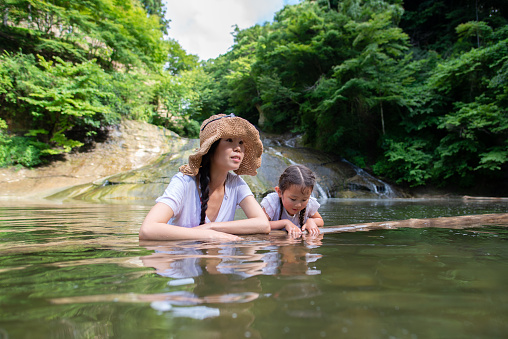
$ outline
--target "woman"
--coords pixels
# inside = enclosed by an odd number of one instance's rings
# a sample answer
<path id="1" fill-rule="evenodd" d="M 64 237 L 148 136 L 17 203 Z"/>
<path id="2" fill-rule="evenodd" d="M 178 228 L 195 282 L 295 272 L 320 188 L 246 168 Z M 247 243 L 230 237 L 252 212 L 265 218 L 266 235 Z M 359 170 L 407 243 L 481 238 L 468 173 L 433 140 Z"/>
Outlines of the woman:
<path id="1" fill-rule="evenodd" d="M 203 122 L 200 132 L 200 149 L 194 154 L 189 156 L 189 164 L 180 167 L 180 172 L 173 177 L 163 195 L 156 200 L 156 204 L 147 215 L 139 231 L 139 239 L 144 240 L 181 240 L 185 239 L 234 241 L 242 239 L 237 234 L 269 233 L 270 226 L 264 213 L 247 184 L 239 175 L 256 175 L 261 164 L 262 146 L 258 131 L 246 120 L 232 115 L 219 114 L 211 117 Z M 234 220 L 235 211 L 238 205 L 242 208 L 248 219 Z M 230 173 L 232 169 L 236 174 Z"/>

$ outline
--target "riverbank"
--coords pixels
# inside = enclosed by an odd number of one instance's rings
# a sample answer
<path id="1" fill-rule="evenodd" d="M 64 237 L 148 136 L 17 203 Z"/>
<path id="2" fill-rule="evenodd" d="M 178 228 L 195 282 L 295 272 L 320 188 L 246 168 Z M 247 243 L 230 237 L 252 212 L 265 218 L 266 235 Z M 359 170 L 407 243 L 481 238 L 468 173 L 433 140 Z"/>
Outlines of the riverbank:
<path id="1" fill-rule="evenodd" d="M 65 154 L 62 159 L 43 166 L 31 169 L 13 167 L 0 169 L 0 199 L 20 199 L 41 198 L 73 186 L 89 183 L 122 172 L 139 168 L 152 162 L 170 150 L 170 140 L 180 137 L 169 130 L 143 122 L 137 121 L 125 120 L 118 125 L 110 128 L 108 139 L 104 142 L 95 144 L 90 151 Z"/>
<path id="2" fill-rule="evenodd" d="M 176 158 L 183 163 L 194 147 L 193 140 L 182 138 L 169 130 L 139 121 L 124 120 L 117 126 L 110 127 L 107 140 L 96 144 L 87 151 L 63 155 L 62 159 L 43 166 L 31 169 L 13 167 L 0 169 L 0 200 L 19 200 L 42 199 L 71 188 L 68 198 L 81 194 L 88 190 L 94 190 L 98 187 L 111 184 L 106 192 L 94 193 L 84 199 L 101 200 L 104 194 L 108 195 L 106 199 L 140 199 L 139 194 L 150 200 L 162 191 L 170 178 L 167 173 L 174 173 L 180 165 Z M 321 181 L 320 193 L 343 198 L 372 198 L 367 190 L 371 185 L 377 190 L 381 184 L 369 183 L 350 168 L 338 167 L 340 161 L 329 159 L 323 154 L 300 147 L 296 141 L 290 140 L 279 141 L 276 136 L 266 135 L 264 139 L 266 151 L 263 156 L 263 166 L 256 178 L 250 177 L 245 178 L 255 194 L 261 195 L 276 184 L 272 179 L 277 178 L 281 170 L 294 160 L 312 167 Z M 423 187 L 413 189 L 392 187 L 397 190 L 396 197 L 432 199 L 454 199 L 464 197 L 468 199 L 498 199 L 504 195 L 502 185 L 497 185 L 497 191 L 486 189 L 487 185 L 478 185 L 479 189 L 464 190 Z M 150 184 L 157 193 L 145 191 Z M 286 149 L 276 148 L 282 144 L 286 145 Z M 60 199 L 66 199 L 64 193 Z M 326 169 L 325 164 L 332 167 Z M 113 190 L 119 191 L 112 195 Z M 132 191 L 135 186 L 137 191 Z"/>

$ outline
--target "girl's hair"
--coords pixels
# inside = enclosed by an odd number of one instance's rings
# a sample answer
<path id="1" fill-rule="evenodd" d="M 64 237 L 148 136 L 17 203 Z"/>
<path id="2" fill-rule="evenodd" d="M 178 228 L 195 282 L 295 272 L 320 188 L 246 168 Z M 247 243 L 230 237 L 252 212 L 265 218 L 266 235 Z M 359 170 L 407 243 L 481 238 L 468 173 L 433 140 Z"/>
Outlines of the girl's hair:
<path id="1" fill-rule="evenodd" d="M 282 173 L 279 179 L 279 188 L 283 194 L 289 187 L 293 186 L 297 186 L 301 187 L 302 193 L 309 189 L 313 190 L 316 180 L 314 173 L 308 168 L 302 165 L 291 165 Z M 299 216 L 300 227 L 304 226 L 303 225 L 306 208 L 305 208 L 300 211 Z M 283 207 L 281 198 L 279 198 L 281 207 L 280 210 L 279 220 L 281 219 Z"/>
<path id="2" fill-rule="evenodd" d="M 211 145 L 209 150 L 202 158 L 201 162 L 201 166 L 198 170 L 201 195 L 200 199 L 201 201 L 201 206 L 200 225 L 205 224 L 206 212 L 208 206 L 209 196 L 210 168 L 211 164 L 211 159 L 220 141 L 220 139 Z"/>

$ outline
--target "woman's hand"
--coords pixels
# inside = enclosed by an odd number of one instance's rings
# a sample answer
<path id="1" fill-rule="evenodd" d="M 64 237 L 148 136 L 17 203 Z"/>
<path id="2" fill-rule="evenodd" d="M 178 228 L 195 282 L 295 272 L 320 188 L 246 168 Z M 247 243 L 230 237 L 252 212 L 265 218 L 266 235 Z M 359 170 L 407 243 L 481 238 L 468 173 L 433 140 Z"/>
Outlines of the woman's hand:
<path id="1" fill-rule="evenodd" d="M 302 231 L 307 230 L 308 234 L 313 236 L 315 235 L 319 235 L 320 233 L 320 231 L 313 218 L 309 218 L 303 226 L 302 229 Z"/>
<path id="2" fill-rule="evenodd" d="M 291 222 L 292 221 L 286 220 L 285 220 L 286 222 L 284 227 L 288 233 L 289 236 L 296 237 L 300 237 L 302 234 L 302 230 Z"/>
<path id="3" fill-rule="evenodd" d="M 213 227 L 213 223 L 209 223 L 201 225 L 200 225 L 194 228 L 196 229 L 200 229 L 201 233 L 202 231 L 204 236 L 207 240 L 232 241 L 238 241 L 242 240 L 242 238 L 238 236 L 231 234 L 223 232 L 213 230 L 212 227 Z"/>
<path id="4" fill-rule="evenodd" d="M 203 230 L 205 236 L 206 235 L 206 240 L 221 241 L 237 241 L 244 240 L 240 237 L 235 235 L 222 232 L 220 232 L 212 230 Z"/>

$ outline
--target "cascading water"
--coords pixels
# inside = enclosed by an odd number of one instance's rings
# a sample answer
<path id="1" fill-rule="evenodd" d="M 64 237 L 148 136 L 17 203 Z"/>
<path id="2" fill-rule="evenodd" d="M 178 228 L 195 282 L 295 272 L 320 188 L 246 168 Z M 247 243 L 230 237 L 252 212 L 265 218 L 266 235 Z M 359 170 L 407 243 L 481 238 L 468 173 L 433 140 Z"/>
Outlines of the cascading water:
<path id="1" fill-rule="evenodd" d="M 360 179 L 355 183 L 352 179 L 348 187 L 353 191 L 356 189 L 364 189 L 366 188 L 372 192 L 383 198 L 396 198 L 397 196 L 391 186 L 379 179 L 374 177 L 368 173 L 364 170 L 356 166 L 345 159 L 342 159 L 342 161 L 350 165 L 355 171 L 357 175 Z"/>
<path id="2" fill-rule="evenodd" d="M 316 198 L 325 199 L 334 197 L 345 198 L 396 198 L 403 195 L 394 189 L 387 183 L 373 176 L 345 159 L 328 154 L 323 153 L 317 150 L 290 145 L 282 140 L 272 140 L 264 137 L 265 149 L 267 156 L 284 160 L 285 164 L 302 164 L 308 167 L 316 174 L 317 180 L 317 184 L 313 193 Z"/>

